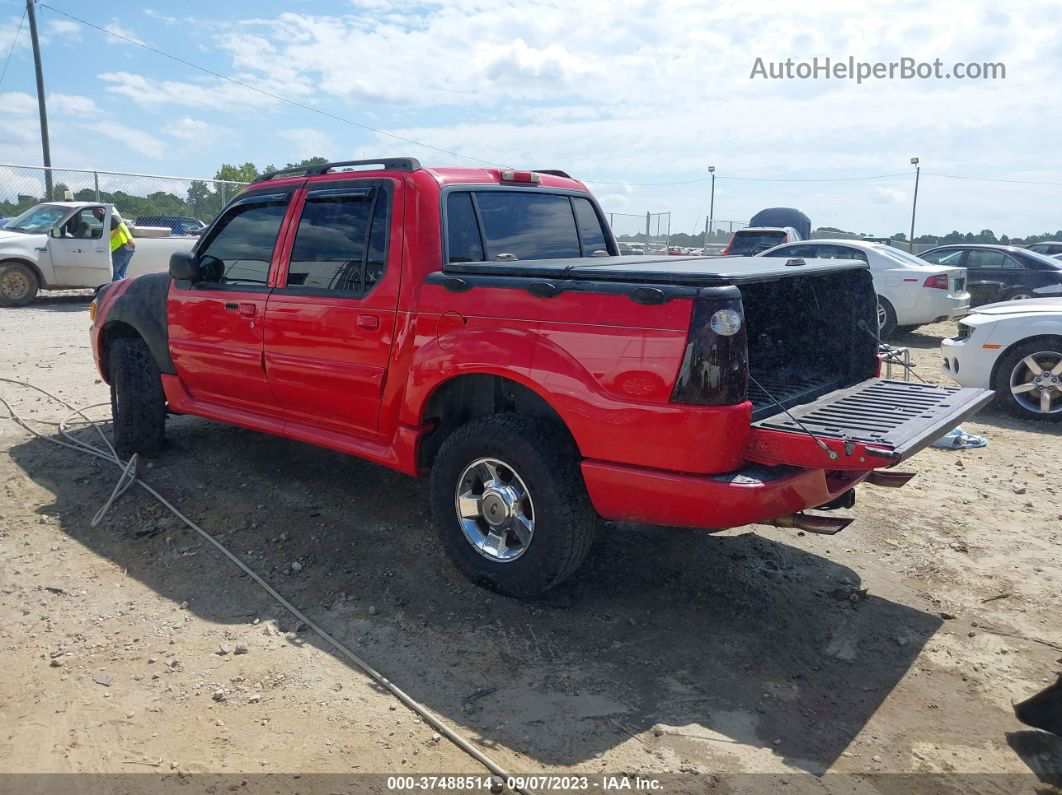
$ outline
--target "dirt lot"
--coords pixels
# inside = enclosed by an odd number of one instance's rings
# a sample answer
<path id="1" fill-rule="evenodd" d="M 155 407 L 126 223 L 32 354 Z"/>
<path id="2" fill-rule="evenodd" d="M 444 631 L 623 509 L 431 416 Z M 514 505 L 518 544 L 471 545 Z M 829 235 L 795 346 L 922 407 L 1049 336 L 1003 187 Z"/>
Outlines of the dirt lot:
<path id="1" fill-rule="evenodd" d="M 832 539 L 758 526 L 716 535 L 645 527 L 607 528 L 577 578 L 542 601 L 522 604 L 467 585 L 449 566 L 431 535 L 425 484 L 338 454 L 189 417 L 169 420 L 170 448 L 151 461 L 144 477 L 313 618 L 512 771 L 668 775 L 669 791 L 726 787 L 711 774 L 770 773 L 772 782 L 813 781 L 824 773 L 936 773 L 906 780 L 906 789 L 1000 792 L 1049 788 L 1062 772 L 1062 740 L 1022 729 L 1009 705 L 1044 687 L 1062 666 L 1062 450 L 1058 428 L 1035 427 L 989 411 L 963 427 L 991 439 L 986 449 L 959 453 L 928 449 L 911 462 L 919 476 L 901 491 L 860 487 L 853 526 Z M 294 621 L 248 578 L 138 489 L 127 493 L 95 530 L 89 521 L 115 485 L 114 467 L 34 439 L 11 422 L 0 422 L 0 772 L 205 773 L 485 773 L 483 769 Z M 86 295 L 49 296 L 28 308 L 0 310 L 0 375 L 34 382 L 79 405 L 104 402 L 108 394 L 89 361 Z M 936 346 L 950 323 L 906 335 L 924 376 L 937 381 Z M 30 418 L 56 421 L 68 413 L 29 392 L 0 382 L 0 392 Z"/>

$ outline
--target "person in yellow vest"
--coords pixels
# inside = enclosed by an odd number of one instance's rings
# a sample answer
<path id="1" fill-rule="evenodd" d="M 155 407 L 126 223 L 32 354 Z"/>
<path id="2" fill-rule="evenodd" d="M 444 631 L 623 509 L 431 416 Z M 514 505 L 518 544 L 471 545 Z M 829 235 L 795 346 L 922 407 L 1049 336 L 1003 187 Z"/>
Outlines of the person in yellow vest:
<path id="1" fill-rule="evenodd" d="M 117 281 L 126 277 L 128 265 L 135 251 L 135 245 L 130 230 L 121 217 L 116 208 L 112 208 L 110 226 L 110 247 L 112 266 L 112 281 Z M 105 216 L 104 208 L 98 207 L 93 209 L 95 217 L 102 222 Z"/>

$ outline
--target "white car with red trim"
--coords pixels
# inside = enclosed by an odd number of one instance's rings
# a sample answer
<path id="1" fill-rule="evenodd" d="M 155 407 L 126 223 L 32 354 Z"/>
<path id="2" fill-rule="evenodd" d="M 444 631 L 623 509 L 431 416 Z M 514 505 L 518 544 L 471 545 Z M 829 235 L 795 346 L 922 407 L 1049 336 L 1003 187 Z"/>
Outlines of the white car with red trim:
<path id="1" fill-rule="evenodd" d="M 1015 416 L 1062 422 L 1062 297 L 1011 301 L 981 306 L 959 322 L 957 336 L 942 341 L 943 371 L 964 387 L 993 388 L 1002 406 Z"/>
<path id="2" fill-rule="evenodd" d="M 850 259 L 866 262 L 869 266 L 878 300 L 879 337 L 886 339 L 898 331 L 909 331 L 922 325 L 963 317 L 970 309 L 970 295 L 966 288 L 966 270 L 961 267 L 931 265 L 915 256 L 890 245 L 867 241 L 839 239 L 823 239 L 796 242 L 774 247 L 756 255 L 761 256 L 807 259 Z"/>

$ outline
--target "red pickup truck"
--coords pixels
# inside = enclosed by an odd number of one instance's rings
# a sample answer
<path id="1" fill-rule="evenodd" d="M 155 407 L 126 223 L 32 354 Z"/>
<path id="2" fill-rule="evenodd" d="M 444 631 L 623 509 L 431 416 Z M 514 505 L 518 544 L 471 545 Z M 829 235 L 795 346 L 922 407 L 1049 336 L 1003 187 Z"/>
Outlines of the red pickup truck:
<path id="1" fill-rule="evenodd" d="M 985 405 L 992 393 L 878 379 L 874 289 L 865 263 L 831 260 L 621 256 L 603 214 L 586 187 L 562 172 L 423 167 L 411 158 L 331 164 L 265 176 L 232 200 L 191 251 L 173 255 L 169 272 L 120 281 L 103 289 L 94 303 L 91 338 L 100 373 L 111 386 L 115 441 L 122 450 L 148 452 L 161 446 L 167 413 L 192 414 L 353 454 L 414 476 L 430 475 L 432 504 L 442 543 L 456 566 L 475 581 L 516 596 L 536 595 L 572 575 L 586 554 L 599 519 L 714 529 L 764 522 L 834 533 L 851 520 L 802 511 L 852 506 L 855 484 L 902 485 L 910 475 L 887 471 Z"/>

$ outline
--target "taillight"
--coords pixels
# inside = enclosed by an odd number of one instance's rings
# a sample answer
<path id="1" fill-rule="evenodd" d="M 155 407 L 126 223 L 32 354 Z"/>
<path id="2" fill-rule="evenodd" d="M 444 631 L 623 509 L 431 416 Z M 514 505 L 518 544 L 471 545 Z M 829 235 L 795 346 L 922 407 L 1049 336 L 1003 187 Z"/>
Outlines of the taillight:
<path id="1" fill-rule="evenodd" d="M 673 402 L 707 405 L 722 405 L 739 403 L 745 400 L 747 393 L 748 357 L 746 333 L 741 298 L 695 300 L 684 356 L 671 398 Z"/>
<path id="2" fill-rule="evenodd" d="M 947 290 L 949 286 L 948 281 L 948 276 L 944 274 L 939 274 L 937 275 L 931 276 L 926 279 L 923 286 L 927 288 L 942 289 Z"/>
<path id="3" fill-rule="evenodd" d="M 733 244 L 733 240 L 730 240 L 722 252 L 722 255 L 725 256 L 729 255 Z"/>
<path id="4" fill-rule="evenodd" d="M 541 176 L 536 172 L 532 171 L 507 169 L 501 171 L 500 176 L 501 181 L 510 182 L 537 184 L 541 183 Z"/>

